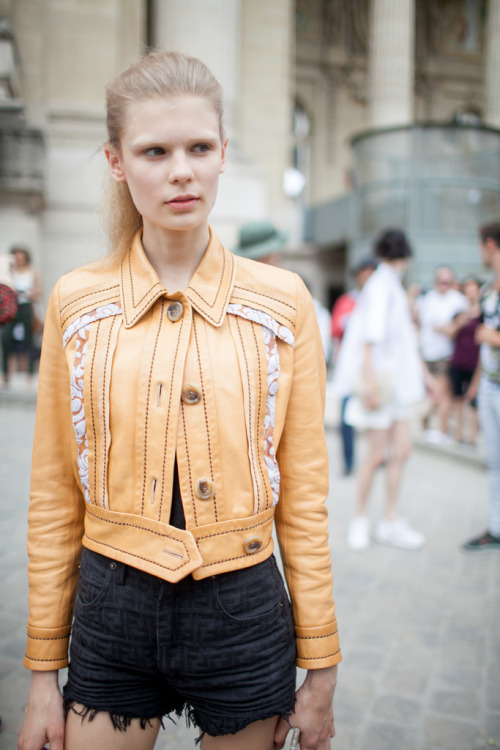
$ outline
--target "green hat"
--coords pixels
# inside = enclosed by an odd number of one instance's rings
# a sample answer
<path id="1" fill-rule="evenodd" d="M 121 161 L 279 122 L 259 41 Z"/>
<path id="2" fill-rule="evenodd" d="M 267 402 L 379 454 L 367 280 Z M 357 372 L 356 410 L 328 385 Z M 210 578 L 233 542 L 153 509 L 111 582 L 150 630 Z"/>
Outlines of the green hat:
<path id="1" fill-rule="evenodd" d="M 248 258 L 256 260 L 281 250 L 285 245 L 288 238 L 288 234 L 280 231 L 273 226 L 271 222 L 265 220 L 251 222 L 242 226 L 239 233 L 239 244 L 234 250 L 235 254 Z"/>

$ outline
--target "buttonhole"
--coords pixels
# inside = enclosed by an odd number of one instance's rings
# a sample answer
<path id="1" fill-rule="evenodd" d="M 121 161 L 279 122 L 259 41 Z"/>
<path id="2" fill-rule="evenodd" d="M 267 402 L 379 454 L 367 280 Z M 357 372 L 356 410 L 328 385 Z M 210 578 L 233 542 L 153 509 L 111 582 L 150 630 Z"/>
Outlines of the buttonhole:
<path id="1" fill-rule="evenodd" d="M 152 485 L 151 501 L 151 504 L 154 504 L 155 500 L 155 493 L 157 482 L 157 481 L 154 477 Z"/>
<path id="2" fill-rule="evenodd" d="M 183 554 L 180 554 L 164 548 L 162 551 L 163 553 L 174 557 L 179 559 L 183 559 Z"/>
<path id="3" fill-rule="evenodd" d="M 161 404 L 161 401 L 163 385 L 162 383 L 159 383 L 158 387 L 157 396 L 157 404 L 158 408 Z"/>

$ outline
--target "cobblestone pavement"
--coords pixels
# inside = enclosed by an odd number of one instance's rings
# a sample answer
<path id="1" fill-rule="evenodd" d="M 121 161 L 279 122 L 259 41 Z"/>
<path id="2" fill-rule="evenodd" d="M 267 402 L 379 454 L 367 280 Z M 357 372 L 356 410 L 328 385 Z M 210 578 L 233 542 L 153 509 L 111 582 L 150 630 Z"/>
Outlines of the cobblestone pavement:
<path id="1" fill-rule="evenodd" d="M 413 553 L 375 545 L 360 555 L 346 549 L 345 534 L 353 503 L 356 479 L 339 477 L 337 434 L 329 430 L 328 437 L 332 467 L 331 490 L 329 500 L 337 608 L 344 658 L 340 667 L 335 709 L 337 736 L 331 746 L 339 750 L 477 750 L 500 746 L 500 551 L 467 555 L 459 551 L 460 541 L 484 529 L 487 509 L 487 476 L 479 462 L 455 460 L 440 453 L 417 448 L 410 459 L 404 482 L 402 510 L 417 528 L 425 532 L 429 541 L 424 549 Z M 26 563 L 25 542 L 31 445 L 34 417 L 32 398 L 21 401 L 0 400 L 0 709 L 4 727 L 0 737 L 0 750 L 15 750 L 28 688 L 29 673 L 21 667 L 25 636 L 26 604 Z M 160 734 L 155 750 L 193 750 L 196 731 L 167 722 L 166 730 Z M 383 472 L 379 473 L 369 512 L 375 521 L 380 514 L 383 498 Z"/>

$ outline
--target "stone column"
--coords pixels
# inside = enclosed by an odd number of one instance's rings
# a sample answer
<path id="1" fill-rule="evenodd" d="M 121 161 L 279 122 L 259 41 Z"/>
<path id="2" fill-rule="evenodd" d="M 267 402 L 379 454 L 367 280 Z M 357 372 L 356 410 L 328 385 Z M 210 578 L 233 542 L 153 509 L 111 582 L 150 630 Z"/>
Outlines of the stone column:
<path id="1" fill-rule="evenodd" d="M 413 118 L 415 15 L 414 0 L 372 0 L 368 81 L 369 121 L 370 127 L 383 127 L 408 124 Z"/>
<path id="2" fill-rule="evenodd" d="M 162 0 L 157 0 L 154 4 L 154 45 L 159 48 L 177 51 L 200 58 L 210 69 L 224 89 L 225 126 L 230 135 L 234 133 L 235 113 L 239 72 L 240 12 L 240 0 Z"/>
<path id="3" fill-rule="evenodd" d="M 485 77 L 485 105 L 484 116 L 485 124 L 498 128 L 500 128 L 500 0 L 489 0 L 486 27 Z"/>

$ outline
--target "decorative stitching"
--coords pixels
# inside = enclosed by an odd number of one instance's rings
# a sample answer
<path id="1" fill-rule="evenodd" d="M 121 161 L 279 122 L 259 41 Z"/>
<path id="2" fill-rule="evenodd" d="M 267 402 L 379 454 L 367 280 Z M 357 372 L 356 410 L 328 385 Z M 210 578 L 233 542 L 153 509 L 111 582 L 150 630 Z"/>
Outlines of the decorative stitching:
<path id="1" fill-rule="evenodd" d="M 93 387 L 94 373 L 94 368 L 98 344 L 100 328 L 100 322 L 98 322 L 94 346 L 92 356 L 92 361 L 90 369 L 89 381 L 90 399 L 90 412 L 93 436 L 94 438 L 94 502 L 97 502 L 97 455 L 96 446 L 97 442 L 96 429 L 94 415 L 94 391 Z"/>
<path id="2" fill-rule="evenodd" d="M 188 286 L 188 289 L 192 291 L 206 304 L 213 309 L 217 301 L 222 284 L 226 262 L 226 256 L 225 251 L 221 249 L 223 259 L 223 263 L 220 275 L 218 288 L 213 303 L 209 303 L 194 287 Z"/>
<path id="3" fill-rule="evenodd" d="M 107 366 L 110 349 L 110 342 L 113 328 L 117 319 L 113 319 L 108 335 L 104 365 L 102 392 L 102 413 L 103 425 L 104 447 L 102 477 L 102 491 L 103 505 L 106 505 L 106 482 L 107 472 L 108 456 L 106 414 L 106 388 Z"/>
<path id="4" fill-rule="evenodd" d="M 262 400 L 262 384 L 261 365 L 261 361 L 258 343 L 255 330 L 255 326 L 252 326 L 252 332 L 257 355 L 258 369 L 258 404 L 256 424 L 256 430 L 259 435 L 261 431 L 260 426 L 260 416 Z M 268 505 L 268 491 L 262 466 L 261 461 L 258 461 L 259 470 L 261 477 L 266 499 L 266 509 Z M 260 503 L 259 508 L 260 510 Z"/>
<path id="5" fill-rule="evenodd" d="M 274 318 L 261 310 L 247 305 L 235 304 L 229 304 L 227 308 L 227 313 L 239 316 L 256 323 L 270 330 L 270 332 L 294 348 L 295 340 L 293 333 L 285 326 L 281 324 Z"/>
<path id="6" fill-rule="evenodd" d="M 63 346 L 66 347 L 71 339 L 80 329 L 88 327 L 93 322 L 112 316 L 122 314 L 121 305 L 113 303 L 114 304 L 104 305 L 93 310 L 74 320 L 63 332 Z"/>
<path id="7" fill-rule="evenodd" d="M 174 375 L 179 348 L 182 335 L 182 330 L 184 325 L 185 317 L 182 317 L 180 324 L 178 334 L 177 344 L 172 364 L 172 368 L 170 382 L 171 383 L 165 430 L 165 436 L 163 460 L 162 479 L 161 494 L 158 515 L 158 519 L 160 521 L 163 502 L 165 479 L 166 456 L 168 440 L 168 429 L 170 421 L 170 414 L 171 410 Z"/>
<path id="8" fill-rule="evenodd" d="M 329 658 L 333 656 L 336 656 L 339 652 L 340 654 L 340 648 L 336 651 L 331 653 L 323 656 L 312 657 L 308 656 L 298 656 L 298 658 L 307 661 L 317 660 Z"/>
<path id="9" fill-rule="evenodd" d="M 153 561 L 148 558 L 136 554 L 129 551 L 128 550 L 127 554 L 134 558 L 142 560 L 149 563 L 154 562 L 154 565 L 169 570 L 179 570 L 189 563 L 190 561 L 189 553 L 187 551 L 188 558 L 185 562 L 178 566 L 174 568 L 156 561 Z M 87 539 L 96 543 L 100 545 L 116 551 L 123 551 L 118 547 L 116 547 L 107 543 L 94 539 L 86 534 Z"/>
<path id="10" fill-rule="evenodd" d="M 181 413 L 183 422 L 184 432 L 184 441 L 185 445 L 188 468 L 188 475 L 191 498 L 191 502 L 193 510 L 195 525 L 198 525 L 196 504 L 194 500 L 194 497 L 192 489 L 193 486 L 192 481 L 192 476 L 191 467 L 188 449 L 188 445 L 186 429 L 184 410 L 184 405 L 181 400 Z"/>
<path id="11" fill-rule="evenodd" d="M 252 529 L 261 527 L 273 522 L 274 516 L 270 516 L 268 520 L 258 522 L 250 526 L 246 526 L 237 528 L 236 529 L 232 528 L 226 531 L 220 531 L 205 535 L 201 536 L 196 536 L 196 541 L 215 537 L 239 532 L 244 531 L 251 531 Z"/>
<path id="12" fill-rule="evenodd" d="M 213 482 L 214 480 L 213 465 L 212 460 L 211 445 L 208 419 L 206 402 L 202 369 L 197 330 L 197 325 L 195 320 L 193 317 L 193 330 L 197 354 L 200 378 L 200 382 L 203 396 L 203 405 L 207 439 L 207 444 L 209 460 L 210 472 L 210 477 Z M 213 503 L 216 523 L 218 521 L 217 504 L 215 494 Z"/>
<path id="13" fill-rule="evenodd" d="M 94 291 L 89 291 L 82 295 L 78 297 L 69 300 L 64 304 L 60 308 L 61 314 L 66 308 L 83 299 L 94 296 L 99 295 L 105 292 L 117 289 L 119 290 L 120 285 L 117 283 L 109 287 L 105 287 L 101 289 Z"/>
<path id="14" fill-rule="evenodd" d="M 78 309 L 74 310 L 68 314 L 65 318 L 61 320 L 61 326 L 64 327 L 67 321 L 74 317 L 76 315 L 81 315 L 81 312 L 87 308 L 91 304 L 90 300 L 84 305 L 83 305 Z M 115 295 L 101 299 L 97 300 L 103 304 L 100 306 L 108 306 L 112 304 L 120 305 L 120 298 Z M 93 299 L 92 303 L 95 304 L 95 302 Z M 97 296 L 96 294 L 91 296 Z"/>
<path id="15" fill-rule="evenodd" d="M 335 631 L 319 636 L 301 636 L 297 635 L 296 638 L 298 639 L 307 640 L 311 640 L 325 638 L 333 636 L 337 634 L 338 632 L 338 627 Z"/>
<path id="16" fill-rule="evenodd" d="M 259 309 L 262 309 L 262 311 L 266 311 L 273 316 L 278 314 L 282 318 L 288 322 L 294 330 L 296 328 L 296 324 L 294 319 L 288 317 L 280 312 L 278 313 L 275 308 L 259 300 Z M 251 306 L 251 302 L 247 296 L 242 295 L 233 292 L 232 297 L 236 304 L 242 304 L 246 306 Z"/>
<path id="17" fill-rule="evenodd" d="M 162 327 L 164 306 L 164 301 L 162 301 L 160 312 L 160 318 L 156 333 L 155 343 L 152 355 L 148 381 L 147 399 L 144 426 L 144 451 L 143 474 L 143 485 L 141 509 L 141 516 L 144 512 L 145 499 L 147 476 L 147 446 L 149 413 L 152 375 L 161 327 Z"/>
<path id="18" fill-rule="evenodd" d="M 257 296 L 266 298 L 274 301 L 284 306 L 291 308 L 296 313 L 296 306 L 295 306 L 280 299 L 271 295 L 264 294 L 263 292 L 251 289 L 235 283 L 234 285 L 234 289 L 239 289 L 243 291 L 248 292 Z"/>
<path id="19" fill-rule="evenodd" d="M 68 634 L 64 636 L 44 637 L 39 636 L 35 636 L 28 634 L 27 637 L 32 640 L 50 641 L 55 640 L 62 640 L 67 639 L 71 636 L 69 632 Z"/>
<path id="20" fill-rule="evenodd" d="M 43 659 L 32 657 L 27 653 L 26 654 L 26 658 L 32 661 L 43 663 L 50 663 L 57 662 L 66 661 L 66 657 L 53 658 L 49 659 Z M 69 636 L 66 637 L 69 638 Z"/>
<path id="21" fill-rule="evenodd" d="M 202 568 L 206 568 L 239 559 L 248 557 L 248 553 L 243 554 L 224 559 L 209 563 L 204 563 Z M 264 547 L 259 550 L 259 554 L 260 553 L 266 550 L 271 543 L 272 539 L 271 538 Z"/>
<path id="22" fill-rule="evenodd" d="M 248 424 L 249 456 L 252 467 L 252 474 L 254 477 L 257 473 L 255 464 L 254 449 L 255 449 L 253 437 L 252 405 L 252 390 L 250 380 L 249 369 L 247 357 L 242 335 L 239 318 L 236 316 L 236 323 L 243 353 L 246 371 L 248 391 Z M 260 506 L 260 500 L 259 496 L 260 490 L 257 483 L 257 505 Z"/>

